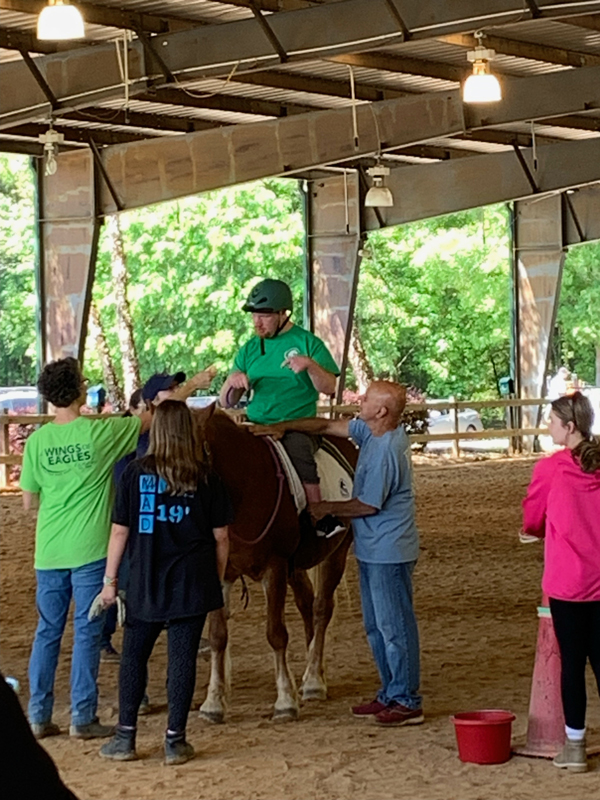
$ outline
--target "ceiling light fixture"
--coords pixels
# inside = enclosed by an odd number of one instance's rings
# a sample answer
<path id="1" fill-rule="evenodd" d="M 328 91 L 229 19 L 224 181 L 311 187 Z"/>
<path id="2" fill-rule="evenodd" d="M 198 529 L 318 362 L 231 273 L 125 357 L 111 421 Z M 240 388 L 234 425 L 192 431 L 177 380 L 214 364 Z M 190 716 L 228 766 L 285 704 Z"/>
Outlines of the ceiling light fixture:
<path id="1" fill-rule="evenodd" d="M 496 55 L 495 50 L 483 46 L 482 41 L 485 35 L 481 30 L 474 34 L 478 42 L 474 50 L 467 52 L 467 58 L 473 65 L 473 73 L 466 80 L 463 87 L 463 102 L 468 103 L 480 103 L 497 102 L 502 99 L 500 84 L 497 77 L 491 73 L 489 63 Z"/>
<path id="2" fill-rule="evenodd" d="M 83 38 L 85 34 L 83 17 L 78 9 L 63 0 L 48 0 L 48 5 L 40 12 L 37 24 L 37 38 L 41 40 L 67 40 Z"/>
<path id="3" fill-rule="evenodd" d="M 50 122 L 50 126 L 47 132 L 38 136 L 39 141 L 44 145 L 45 173 L 47 176 L 54 175 L 57 170 L 57 164 L 56 157 L 59 152 L 59 145 L 64 144 L 64 134 L 55 131 Z"/>
<path id="4" fill-rule="evenodd" d="M 378 162 L 375 166 L 368 168 L 367 173 L 373 178 L 373 185 L 368 191 L 365 198 L 365 207 L 392 207 L 394 202 L 392 193 L 389 188 L 384 186 L 384 180 L 390 173 L 390 169 Z"/>

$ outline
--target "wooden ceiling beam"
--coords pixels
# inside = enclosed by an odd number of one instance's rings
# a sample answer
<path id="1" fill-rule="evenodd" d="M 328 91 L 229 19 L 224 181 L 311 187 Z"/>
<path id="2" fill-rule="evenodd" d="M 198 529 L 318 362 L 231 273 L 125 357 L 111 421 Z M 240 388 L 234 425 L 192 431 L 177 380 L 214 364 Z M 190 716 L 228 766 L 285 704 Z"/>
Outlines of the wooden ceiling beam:
<path id="1" fill-rule="evenodd" d="M 54 129 L 65 136 L 65 142 L 76 142 L 89 144 L 92 139 L 96 144 L 107 145 L 113 145 L 140 142 L 148 138 L 146 133 L 132 131 L 128 132 L 100 129 L 78 128 L 59 124 L 55 124 Z M 26 123 L 10 129 L 4 132 L 15 135 L 26 136 L 36 141 L 39 135 L 47 132 L 48 124 Z"/>
<path id="2" fill-rule="evenodd" d="M 352 66 L 421 76 L 459 83 L 473 70 L 466 60 L 464 66 L 459 66 L 420 59 L 394 55 L 381 52 L 362 52 L 360 53 L 350 53 L 332 57 L 327 60 Z"/>
<path id="3" fill-rule="evenodd" d="M 273 70 L 236 75 L 232 78 L 233 82 L 251 85 L 265 86 L 271 88 L 351 99 L 350 82 L 316 77 L 296 73 L 278 72 Z M 404 96 L 408 93 L 391 88 L 361 83 L 355 83 L 355 95 L 358 100 L 374 102 Z"/>
<path id="4" fill-rule="evenodd" d="M 593 14 L 589 15 L 586 15 L 570 17 L 558 20 L 561 23 L 596 31 L 600 31 L 600 14 Z"/>
<path id="5" fill-rule="evenodd" d="M 136 99 L 145 102 L 161 103 L 186 107 L 211 109 L 215 110 L 261 116 L 283 117 L 295 114 L 308 113 L 318 110 L 313 106 L 304 106 L 296 104 L 241 97 L 236 95 L 204 93 L 200 91 L 186 91 L 182 89 L 166 87 L 136 95 Z"/>
<path id="6" fill-rule="evenodd" d="M 600 65 L 600 56 L 561 48 L 538 44 L 486 34 L 483 40 L 484 47 L 493 48 L 497 54 L 548 63 L 574 67 L 596 66 Z M 454 34 L 440 37 L 439 41 L 459 46 L 468 50 L 474 49 L 477 44 L 477 40 L 473 34 Z"/>
<path id="7" fill-rule="evenodd" d="M 57 120 L 64 119 L 85 122 L 95 122 L 108 125 L 119 126 L 130 126 L 134 128 L 156 129 L 157 133 L 164 131 L 183 133 L 191 133 L 197 131 L 208 130 L 221 125 L 217 122 L 167 115 L 162 115 L 132 110 L 126 111 L 121 109 L 117 110 L 90 107 L 59 116 Z"/>

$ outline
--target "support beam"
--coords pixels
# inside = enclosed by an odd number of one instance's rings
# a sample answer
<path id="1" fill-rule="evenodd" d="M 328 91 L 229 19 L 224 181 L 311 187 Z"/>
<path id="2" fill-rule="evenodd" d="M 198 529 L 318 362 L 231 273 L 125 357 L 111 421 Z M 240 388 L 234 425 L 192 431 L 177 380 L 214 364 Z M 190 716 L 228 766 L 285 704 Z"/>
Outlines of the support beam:
<path id="1" fill-rule="evenodd" d="M 88 149 L 59 154 L 58 169 L 54 176 L 43 175 L 44 165 L 42 160 L 38 160 L 38 208 L 37 231 L 40 255 L 38 295 L 45 299 L 41 317 L 44 321 L 46 346 L 41 358 L 44 362 L 68 356 L 82 359 L 83 354 L 101 219 L 98 213 L 99 185 L 92 154 Z"/>
<path id="2" fill-rule="evenodd" d="M 294 114 L 315 112 L 315 107 L 311 106 L 245 97 L 229 94 L 221 94 L 205 93 L 201 91 L 187 92 L 180 89 L 164 87 L 155 91 L 148 91 L 136 96 L 135 100 L 181 106 L 181 107 L 204 108 L 247 114 L 277 117 L 283 117 Z"/>
<path id="3" fill-rule="evenodd" d="M 577 52 L 572 50 L 533 43 L 486 34 L 483 42 L 484 46 L 496 50 L 497 55 L 504 55 L 573 67 L 600 66 L 600 56 L 582 52 Z M 441 41 L 471 50 L 477 46 L 478 40 L 471 34 L 454 34 L 444 37 L 440 37 Z"/>
<path id="4" fill-rule="evenodd" d="M 521 398 L 536 398 L 544 396 L 552 334 L 555 321 L 566 249 L 563 237 L 563 204 L 561 195 L 557 194 L 546 197 L 515 202 L 514 217 L 513 256 L 518 284 L 517 288 L 519 325 L 520 330 L 518 386 Z M 526 428 L 538 427 L 542 409 L 538 406 L 527 406 L 522 408 L 522 425 Z"/>
<path id="5" fill-rule="evenodd" d="M 472 72 L 472 68 L 465 60 L 465 65 L 457 66 L 449 64 L 376 52 L 366 52 L 362 53 L 354 53 L 331 57 L 330 61 L 358 67 L 422 76 L 458 83 L 462 81 L 466 76 Z"/>
<path id="6" fill-rule="evenodd" d="M 535 180 L 538 192 L 534 191 L 516 156 L 513 151 L 445 161 L 440 163 L 394 168 L 386 183 L 394 195 L 394 207 L 379 210 L 386 227 L 489 204 L 527 198 L 573 187 L 584 186 L 600 181 L 600 138 L 544 146 L 537 149 L 538 170 L 533 170 L 532 149 L 523 149 L 521 153 Z M 369 231 L 380 227 L 371 210 L 367 208 L 365 224 Z M 585 232 L 589 223 L 587 215 L 583 215 L 582 227 Z M 576 210 L 579 191 L 571 196 Z M 579 238 L 573 233 L 573 241 L 578 242 Z"/>
<path id="7" fill-rule="evenodd" d="M 309 218 L 308 243 L 309 260 L 312 265 L 312 316 L 315 333 L 325 341 L 342 373 L 338 386 L 338 401 L 343 390 L 360 263 L 361 239 L 361 215 L 362 201 L 357 172 L 349 172 L 309 183 Z"/>
<path id="8" fill-rule="evenodd" d="M 126 132 L 103 129 L 79 128 L 59 124 L 53 126 L 57 132 L 64 134 L 66 143 L 75 143 L 88 144 L 92 138 L 98 145 L 114 145 L 122 143 L 140 142 L 148 139 L 148 134 L 137 131 Z M 44 124 L 29 123 L 12 128 L 7 131 L 10 135 L 31 137 L 37 141 L 39 135 L 47 132 L 48 126 Z"/>
<path id="9" fill-rule="evenodd" d="M 300 92 L 351 99 L 350 82 L 297 74 L 270 70 L 235 75 L 231 82 L 251 85 L 255 85 L 291 91 Z M 399 91 L 386 86 L 375 86 L 368 84 L 355 83 L 355 95 L 357 100 L 373 102 L 407 96 L 406 92 Z"/>
<path id="10" fill-rule="evenodd" d="M 358 149 L 353 139 L 352 110 L 348 108 L 318 112 L 250 125 L 233 126 L 183 136 L 174 141 L 157 139 L 145 142 L 108 148 L 103 155 L 107 169 L 126 207 L 132 208 L 260 178 L 299 173 L 318 166 L 354 161 L 360 157 L 419 143 L 442 136 L 449 136 L 508 123 L 571 113 L 600 105 L 600 66 L 511 81 L 505 100 L 493 109 L 465 108 L 458 91 L 439 92 L 356 107 L 359 136 Z M 580 168 L 575 185 L 589 182 Z M 468 181 L 460 190 L 461 195 L 474 190 Z M 520 188 L 505 199 L 527 194 Z M 484 193 L 488 182 L 485 175 L 479 188 Z M 427 212 L 415 218 L 430 216 Z"/>
<path id="11" fill-rule="evenodd" d="M 389 7 L 389 0 L 343 0 L 272 15 L 268 22 L 290 61 L 302 61 L 333 57 L 401 43 L 405 37 Z M 204 26 L 154 37 L 153 44 L 171 73 L 187 80 L 210 75 L 224 77 L 230 74 L 233 64 L 240 73 L 279 65 L 279 56 L 266 38 L 260 25 L 254 18 L 218 25 Z M 101 98 L 120 96 L 122 92 L 121 79 L 114 47 L 111 43 L 40 57 L 37 64 L 57 99 L 71 109 L 96 103 Z M 457 3 L 441 3 L 437 0 L 422 0 L 418 3 L 393 0 L 412 38 L 427 38 L 522 20 L 532 14 L 523 10 L 522 0 L 486 0 L 485 10 L 474 0 Z M 0 64 L 0 118 L 3 124 L 30 119 L 47 111 L 47 101 L 21 62 Z M 130 45 L 130 64 L 131 94 L 145 90 L 147 79 L 162 81 L 160 72 L 147 75 L 142 43 L 135 39 Z M 539 5 L 545 18 L 565 18 L 582 10 L 582 4 L 575 1 L 557 4 L 551 0 L 542 0 Z M 589 12 L 600 8 L 600 0 L 588 0 L 585 9 Z"/>

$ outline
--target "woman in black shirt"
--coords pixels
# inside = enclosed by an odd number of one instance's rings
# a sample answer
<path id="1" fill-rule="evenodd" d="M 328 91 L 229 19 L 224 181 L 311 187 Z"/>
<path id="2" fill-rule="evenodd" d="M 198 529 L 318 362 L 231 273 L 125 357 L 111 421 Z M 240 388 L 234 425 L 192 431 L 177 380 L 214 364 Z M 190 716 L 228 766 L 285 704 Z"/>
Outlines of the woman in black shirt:
<path id="1" fill-rule="evenodd" d="M 165 764 L 181 764 L 193 757 L 195 751 L 185 738 L 186 723 L 193 696 L 196 674 L 196 656 L 207 613 L 223 606 L 221 587 L 227 561 L 229 545 L 227 526 L 232 519 L 229 501 L 221 480 L 208 469 L 189 409 L 182 401 L 165 400 L 156 407 L 151 429 L 148 455 L 129 464 L 118 484 L 102 599 L 107 607 L 116 601 L 118 568 L 126 546 L 130 561 L 125 629 L 119 679 L 119 721 L 112 739 L 101 748 L 100 755 L 115 760 L 136 759 L 135 740 L 138 709 L 144 693 L 147 663 L 158 635 L 167 623 L 168 653 L 167 685 L 169 718 L 165 741 Z"/>

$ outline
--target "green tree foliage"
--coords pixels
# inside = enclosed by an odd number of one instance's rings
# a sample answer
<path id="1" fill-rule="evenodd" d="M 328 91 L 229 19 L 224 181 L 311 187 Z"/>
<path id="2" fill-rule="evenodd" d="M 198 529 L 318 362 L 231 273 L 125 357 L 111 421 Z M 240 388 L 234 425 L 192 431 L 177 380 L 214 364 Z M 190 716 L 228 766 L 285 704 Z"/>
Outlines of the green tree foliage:
<path id="1" fill-rule="evenodd" d="M 33 181 L 27 158 L 11 155 L 0 154 L 0 386 L 31 384 L 35 378 L 36 355 L 35 342 L 35 307 L 33 214 L 34 204 Z"/>
<path id="2" fill-rule="evenodd" d="M 142 377 L 164 369 L 184 369 L 190 374 L 211 364 L 218 366 L 221 381 L 231 366 L 235 352 L 251 333 L 251 319 L 240 310 L 257 277 L 275 277 L 288 281 L 293 289 L 297 320 L 302 320 L 303 262 L 303 229 L 300 191 L 296 181 L 270 180 L 187 199 L 123 215 L 121 222 L 130 276 L 129 294 Z M 117 346 L 108 249 L 103 244 L 99 256 L 95 295 L 113 353 Z"/>
<path id="3" fill-rule="evenodd" d="M 393 377 L 424 390 L 432 397 L 455 396 L 469 398 L 490 397 L 496 393 L 496 375 L 508 374 L 510 346 L 509 256 L 506 211 L 503 206 L 493 206 L 381 231 L 369 236 L 368 256 L 363 262 L 356 312 L 356 323 L 363 346 L 376 375 Z"/>
<path id="4" fill-rule="evenodd" d="M 268 180 L 121 215 L 129 271 L 134 331 L 143 377 L 166 368 L 191 372 L 215 362 L 223 379 L 237 349 L 251 332 L 251 320 L 240 308 L 257 277 L 280 277 L 293 285 L 297 320 L 302 320 L 303 262 L 303 232 L 300 188 L 295 180 Z M 361 343 L 375 375 L 397 377 L 428 392 L 429 396 L 485 397 L 496 394 L 494 367 L 499 375 L 508 373 L 509 335 L 508 243 L 505 210 L 500 206 L 459 213 L 369 235 L 370 258 L 363 260 L 356 317 Z M 2 383 L 30 383 L 34 377 L 33 185 L 26 160 L 4 156 L 0 162 L 0 201 L 3 205 L 0 226 L 0 335 Z M 101 247 L 94 291 L 111 351 L 119 362 L 108 248 L 106 241 Z M 99 362 L 89 341 L 85 372 L 95 381 L 102 379 Z M 572 302 L 570 292 L 582 293 L 566 281 L 561 308 Z"/>
<path id="5" fill-rule="evenodd" d="M 587 243 L 570 249 L 565 260 L 560 300 L 557 318 L 557 336 L 554 349 L 554 369 L 565 364 L 582 379 L 592 384 L 598 385 L 597 352 L 600 348 L 600 255 L 600 243 Z"/>

